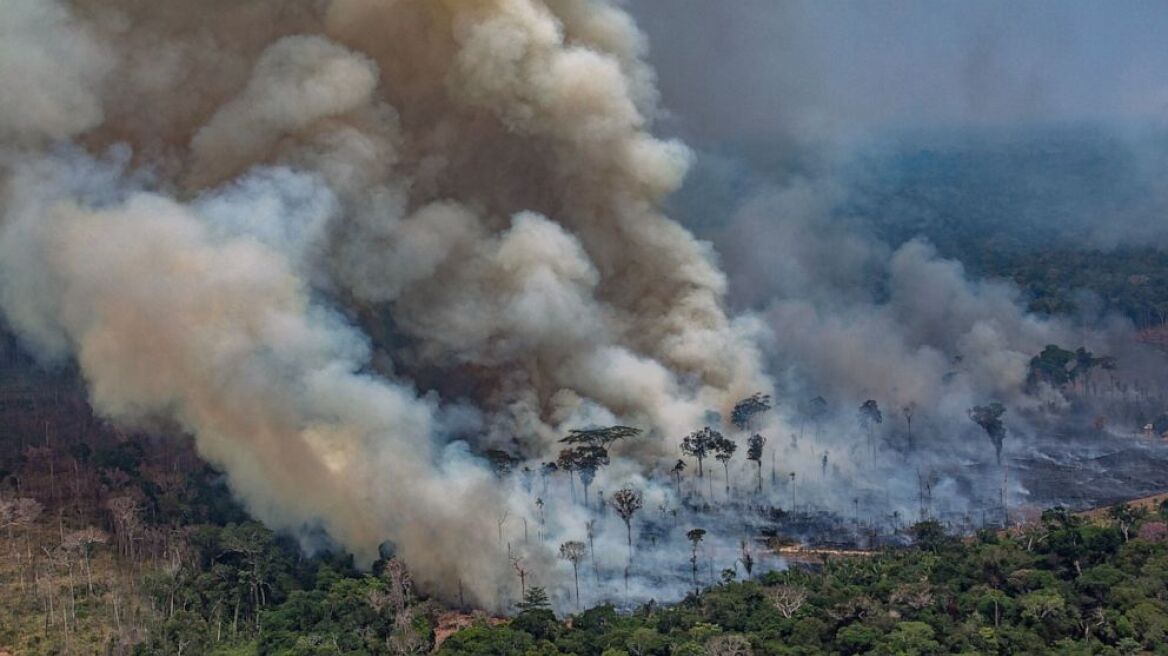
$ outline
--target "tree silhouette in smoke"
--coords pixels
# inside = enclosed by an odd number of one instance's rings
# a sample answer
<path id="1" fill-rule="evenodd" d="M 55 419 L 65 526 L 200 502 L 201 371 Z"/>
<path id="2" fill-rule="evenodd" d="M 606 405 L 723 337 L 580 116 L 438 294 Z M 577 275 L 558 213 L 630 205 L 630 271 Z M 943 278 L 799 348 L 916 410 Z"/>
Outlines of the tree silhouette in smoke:
<path id="1" fill-rule="evenodd" d="M 695 590 L 699 588 L 697 576 L 698 549 L 700 544 L 706 535 L 706 530 L 699 528 L 693 528 L 686 533 L 686 537 L 691 543 L 691 563 L 693 582 L 695 586 Z"/>
<path id="2" fill-rule="evenodd" d="M 579 564 L 583 561 L 587 551 L 587 547 L 583 542 L 577 541 L 568 541 L 560 545 L 559 553 L 559 557 L 563 560 L 570 562 L 573 568 L 575 584 L 575 592 L 577 609 L 580 607 L 580 597 L 578 573 Z"/>
<path id="3" fill-rule="evenodd" d="M 873 458 L 875 458 L 875 451 L 874 434 L 875 426 L 881 424 L 883 420 L 882 413 L 876 400 L 868 399 L 859 407 L 859 418 L 861 426 L 865 429 L 869 445 L 869 449 Z"/>
<path id="4" fill-rule="evenodd" d="M 798 405 L 798 412 L 800 419 L 800 426 L 799 437 L 803 437 L 803 427 L 806 420 L 815 423 L 817 436 L 818 437 L 819 422 L 828 413 L 828 402 L 821 396 L 817 396 Z"/>
<path id="5" fill-rule="evenodd" d="M 575 479 L 575 473 L 578 468 L 578 455 L 575 449 L 563 449 L 560 452 L 555 463 L 556 470 L 568 472 L 573 503 L 576 501 L 576 496 L 574 483 Z"/>
<path id="6" fill-rule="evenodd" d="M 629 439 L 639 436 L 644 431 L 636 428 L 619 425 L 608 427 L 570 430 L 568 436 L 560 440 L 561 443 L 576 445 L 580 444 L 607 447 L 613 442 L 620 439 Z"/>
<path id="7" fill-rule="evenodd" d="M 559 468 L 556 462 L 551 461 L 545 462 L 540 466 L 540 472 L 542 488 L 542 493 L 546 495 L 548 482 L 549 477 L 557 472 Z"/>
<path id="8" fill-rule="evenodd" d="M 678 497 L 681 498 L 681 476 L 687 466 L 683 460 L 678 459 L 670 471 L 675 479 Z"/>
<path id="9" fill-rule="evenodd" d="M 610 503 L 625 524 L 627 532 L 627 541 L 630 563 L 633 555 L 631 531 L 631 522 L 633 517 L 643 506 L 643 496 L 641 491 L 626 487 L 619 490 L 612 495 Z"/>
<path id="10" fill-rule="evenodd" d="M 747 459 L 756 463 L 757 467 L 757 492 L 762 493 L 762 478 L 761 471 L 762 465 L 761 461 L 763 453 L 763 449 L 766 443 L 766 438 L 761 435 L 756 433 L 751 436 L 747 441 Z"/>
<path id="11" fill-rule="evenodd" d="M 1074 366 L 1076 358 L 1076 353 L 1052 344 L 1046 346 L 1043 351 L 1031 359 L 1029 363 L 1027 381 L 1028 387 L 1032 388 L 1041 383 L 1045 383 L 1053 387 L 1060 388 L 1069 384 L 1074 376 Z"/>
<path id="12" fill-rule="evenodd" d="M 697 459 L 699 466 L 699 479 L 704 477 L 703 461 L 714 450 L 716 445 L 723 437 L 721 433 L 707 426 L 686 436 L 682 441 L 681 448 L 683 453 Z"/>
<path id="13" fill-rule="evenodd" d="M 908 445 L 910 452 L 914 446 L 914 438 L 912 428 L 912 423 L 916 410 L 916 402 L 909 402 L 909 403 L 901 407 L 901 412 L 906 421 L 908 441 Z"/>
<path id="14" fill-rule="evenodd" d="M 561 452 L 559 460 L 562 468 L 568 468 L 579 473 L 584 493 L 584 504 L 587 508 L 589 504 L 589 487 L 594 480 L 598 469 L 611 463 L 607 449 L 601 446 L 591 445 L 581 445 Z"/>
<path id="15" fill-rule="evenodd" d="M 643 430 L 626 426 L 618 425 L 609 427 L 571 430 L 560 442 L 565 444 L 574 445 L 570 448 L 562 450 L 557 463 L 561 469 L 578 472 L 584 489 L 584 506 L 588 507 L 589 489 L 599 468 L 610 464 L 608 447 L 617 440 L 635 437 L 641 434 Z"/>
<path id="16" fill-rule="evenodd" d="M 726 478 L 725 490 L 728 498 L 731 490 L 728 462 L 729 463 L 737 449 L 737 444 L 728 438 L 721 437 L 714 443 L 714 457 L 723 464 Z"/>
<path id="17" fill-rule="evenodd" d="M 758 415 L 772 409 L 770 394 L 756 393 L 741 400 L 736 404 L 731 413 L 731 423 L 741 430 L 747 430 L 751 425 L 752 420 Z"/>
<path id="18" fill-rule="evenodd" d="M 503 478 L 512 473 L 514 466 L 523 460 L 522 459 L 504 450 L 498 449 L 490 449 L 484 454 L 492 470 L 498 478 Z"/>
<path id="19" fill-rule="evenodd" d="M 997 461 L 1000 466 L 1003 444 L 1007 431 L 1002 419 L 1007 409 L 1000 403 L 994 402 L 984 406 L 976 406 L 968 411 L 969 417 L 983 429 L 994 444 Z"/>

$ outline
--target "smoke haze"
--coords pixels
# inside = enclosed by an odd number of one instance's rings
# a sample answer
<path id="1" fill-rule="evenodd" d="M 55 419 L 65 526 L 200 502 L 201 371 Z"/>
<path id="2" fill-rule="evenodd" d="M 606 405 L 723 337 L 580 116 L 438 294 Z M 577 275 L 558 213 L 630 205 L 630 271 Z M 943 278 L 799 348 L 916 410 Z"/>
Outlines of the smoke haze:
<path id="1" fill-rule="evenodd" d="M 628 598 L 679 595 L 687 588 L 688 543 L 656 537 L 702 522 L 723 527 L 704 547 L 729 563 L 749 521 L 727 514 L 694 518 L 678 508 L 721 498 L 694 479 L 675 486 L 668 476 L 683 434 L 728 416 L 736 401 L 754 392 L 776 393 L 776 410 L 756 427 L 768 436 L 769 484 L 761 502 L 843 508 L 876 487 L 871 512 L 916 513 L 919 472 L 947 457 L 984 462 L 987 441 L 965 415 L 973 405 L 999 399 L 1022 411 L 1069 405 L 1055 389 L 1023 393 L 1028 361 L 1047 344 L 1084 345 L 1136 367 L 1147 355 L 1128 347 L 1131 326 L 1110 317 L 1044 318 L 1026 312 L 1020 292 L 1005 282 L 981 279 L 887 210 L 889 191 L 922 141 L 902 138 L 905 127 L 983 128 L 1108 116 L 1153 123 L 1168 94 L 1143 80 L 1168 69 L 1147 58 L 1156 21 L 1107 20 L 1101 29 L 1135 35 L 1120 52 L 1099 52 L 1081 32 L 1104 11 L 1079 4 L 1049 25 L 1035 4 L 1006 26 L 1004 5 L 943 5 L 919 39 L 906 34 L 926 6 L 911 3 L 889 12 L 854 4 L 573 0 L 206 0 L 9 0 L 0 5 L 0 302 L 6 322 L 45 363 L 77 363 L 97 411 L 124 427 L 172 426 L 195 436 L 201 455 L 226 472 L 233 490 L 256 517 L 319 548 L 321 532 L 368 564 L 388 540 L 427 591 L 500 609 L 517 595 L 508 556 L 521 556 L 564 607 L 569 597 L 554 545 L 583 535 L 593 511 L 576 502 L 575 479 L 495 475 L 483 454 L 502 449 L 533 470 L 555 458 L 567 430 L 620 423 L 643 428 L 645 436 L 615 444 L 613 464 L 598 474 L 592 494 L 630 484 L 645 491 L 644 527 Z M 882 439 L 896 448 L 869 457 L 854 424 L 857 405 L 878 398 L 893 425 L 903 407 L 921 407 L 915 438 L 926 446 L 904 467 L 903 429 L 887 427 Z M 1144 221 L 1162 209 L 1163 194 L 1114 211 L 1113 233 L 1083 217 L 1085 238 L 1113 244 L 1168 235 Z M 1139 176 L 1130 194 L 1141 199 L 1168 159 L 1109 128 Z M 597 535 L 599 566 L 610 574 L 624 566 L 624 529 L 610 514 Z M 934 487 L 958 513 L 983 506 L 986 495 L 949 476 Z M 1096 63 L 1086 81 L 1061 75 L 1084 62 L 1056 64 L 1065 47 Z M 802 403 L 821 394 L 831 409 L 811 430 Z M 1133 58 L 1148 64 L 1116 78 L 1110 65 Z M 1010 415 L 1011 430 L 1034 435 L 1029 418 Z M 1050 188 L 1053 198 L 1079 183 L 1072 173 Z M 589 594 L 601 599 L 619 586 L 606 578 Z M 1085 92 L 1091 81 L 1106 82 L 1113 93 Z M 670 583 L 651 572 L 682 568 Z M 930 206 L 910 218 L 939 216 Z"/>

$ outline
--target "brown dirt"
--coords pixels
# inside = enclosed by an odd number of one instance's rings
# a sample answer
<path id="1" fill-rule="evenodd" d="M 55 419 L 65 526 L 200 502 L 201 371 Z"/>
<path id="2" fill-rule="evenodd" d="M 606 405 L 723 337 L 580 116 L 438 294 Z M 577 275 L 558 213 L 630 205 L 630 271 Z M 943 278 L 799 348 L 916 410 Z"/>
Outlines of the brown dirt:
<path id="1" fill-rule="evenodd" d="M 1143 508 L 1151 512 L 1157 511 L 1161 503 L 1168 500 L 1168 492 L 1131 500 L 1126 502 L 1126 504 L 1135 508 Z M 1116 506 L 1104 506 L 1077 513 L 1077 515 L 1094 521 L 1108 519 L 1110 510 Z"/>
<path id="2" fill-rule="evenodd" d="M 491 626 L 497 626 L 506 622 L 506 618 L 488 616 L 480 612 L 470 613 L 455 611 L 450 611 L 440 615 L 438 619 L 438 625 L 435 629 L 435 643 L 434 650 L 437 651 L 445 640 L 455 633 L 470 627 L 479 622 L 484 622 Z M 5 656 L 1 651 L 0 656 Z"/>

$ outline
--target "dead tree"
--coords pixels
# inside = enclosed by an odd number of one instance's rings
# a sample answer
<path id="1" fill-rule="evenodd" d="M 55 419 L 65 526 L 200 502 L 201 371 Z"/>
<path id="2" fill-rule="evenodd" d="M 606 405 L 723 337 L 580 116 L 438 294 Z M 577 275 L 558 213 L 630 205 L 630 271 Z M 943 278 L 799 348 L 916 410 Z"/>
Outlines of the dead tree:
<path id="1" fill-rule="evenodd" d="M 746 578 L 750 579 L 752 575 L 754 563 L 754 558 L 749 546 L 749 541 L 743 538 L 740 542 L 740 560 L 746 573 Z"/>
<path id="2" fill-rule="evenodd" d="M 515 570 L 521 582 L 521 597 L 526 597 L 526 578 L 528 574 L 528 570 L 523 565 L 522 559 L 514 555 L 511 559 L 513 567 Z"/>
<path id="3" fill-rule="evenodd" d="M 705 651 L 708 656 L 749 656 L 753 653 L 750 641 L 742 635 L 734 634 L 716 636 L 706 643 Z"/>
<path id="4" fill-rule="evenodd" d="M 576 604 L 578 610 L 580 606 L 580 598 L 578 572 L 578 567 L 587 553 L 587 547 L 583 542 L 577 541 L 568 541 L 560 545 L 559 552 L 559 557 L 571 563 L 574 573 Z"/>
<path id="5" fill-rule="evenodd" d="M 766 597 L 777 611 L 785 618 L 790 619 L 803 606 L 807 598 L 807 591 L 804 587 L 789 585 L 779 585 L 765 590 Z"/>

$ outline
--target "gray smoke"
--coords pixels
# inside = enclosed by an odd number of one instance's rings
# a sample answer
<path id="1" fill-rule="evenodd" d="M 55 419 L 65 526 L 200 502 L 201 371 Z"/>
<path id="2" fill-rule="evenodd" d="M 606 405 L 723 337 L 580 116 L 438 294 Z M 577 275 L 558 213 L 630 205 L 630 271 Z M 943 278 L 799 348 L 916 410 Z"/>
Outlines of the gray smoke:
<path id="1" fill-rule="evenodd" d="M 1121 381 L 1164 386 L 1162 355 L 1140 347 L 1128 322 L 1093 311 L 1100 304 L 1084 292 L 1078 315 L 1055 318 L 1028 313 L 1025 295 L 1008 281 L 980 279 L 963 265 L 960 240 L 943 253 L 921 233 L 978 234 L 980 249 L 1013 238 L 1034 249 L 1165 245 L 1165 86 L 1156 69 L 1165 63 L 1158 36 L 1168 17 L 1162 7 L 1143 4 L 1112 13 L 1090 3 L 1062 2 L 1056 10 L 1035 4 L 906 2 L 890 7 L 859 3 L 646 1 L 629 4 L 654 43 L 651 59 L 659 71 L 663 103 L 673 111 L 664 125 L 700 146 L 695 170 L 672 204 L 684 223 L 715 244 L 729 278 L 733 306 L 762 314 L 769 328 L 763 343 L 780 392 L 782 423 L 768 427 L 782 470 L 805 482 L 803 499 L 839 510 L 869 495 L 880 511 L 918 517 L 919 476 L 938 470 L 974 470 L 993 457 L 989 442 L 966 415 L 968 408 L 994 400 L 1009 406 L 1007 453 L 1048 458 L 1098 418 L 1110 421 L 1092 448 L 1121 448 L 1137 426 L 1135 417 L 1118 418 L 1117 391 L 1086 402 L 1047 387 L 1025 389 L 1029 360 L 1049 343 L 1116 355 Z M 974 488 L 942 475 L 933 492 L 961 513 L 997 500 L 999 479 L 971 472 Z M 879 453 L 871 455 L 856 409 L 868 399 L 878 400 L 885 417 L 875 436 Z M 805 404 L 818 395 L 828 403 L 826 416 L 808 420 Z M 1026 502 L 1026 487 L 1010 482 L 1010 503 Z M 902 415 L 905 407 L 915 414 L 911 431 Z"/>

